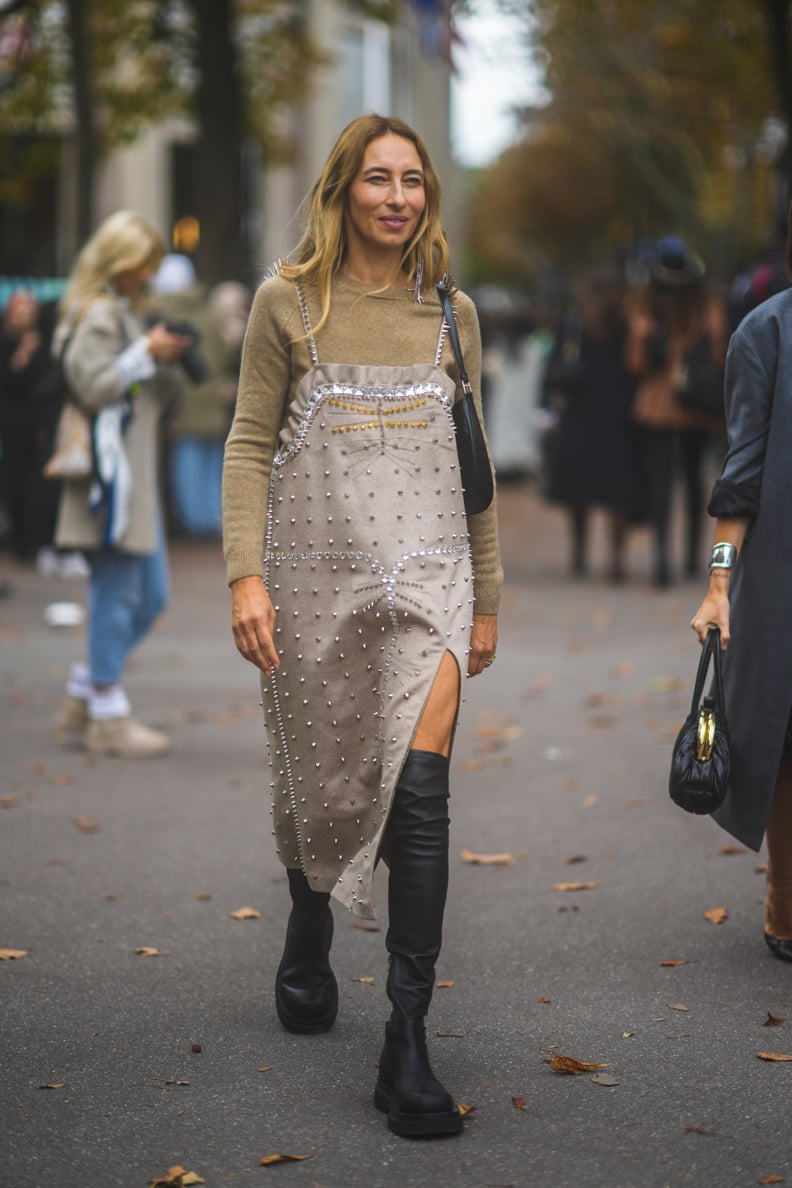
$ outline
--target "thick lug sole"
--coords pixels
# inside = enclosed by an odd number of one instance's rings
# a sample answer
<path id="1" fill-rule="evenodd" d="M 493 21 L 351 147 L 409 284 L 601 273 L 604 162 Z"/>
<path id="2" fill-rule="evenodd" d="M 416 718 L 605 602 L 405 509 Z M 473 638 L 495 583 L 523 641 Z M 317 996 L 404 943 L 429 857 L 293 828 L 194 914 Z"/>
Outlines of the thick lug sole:
<path id="1" fill-rule="evenodd" d="M 316 1034 L 325 1032 L 331 1029 L 335 1021 L 338 1008 L 336 1003 L 334 1008 L 321 1017 L 314 1020 L 297 1019 L 289 1014 L 276 997 L 276 1010 L 282 1026 L 292 1034 Z"/>
<path id="2" fill-rule="evenodd" d="M 395 1134 L 402 1137 L 425 1137 L 458 1134 L 462 1132 L 464 1124 L 462 1117 L 456 1109 L 444 1113 L 405 1114 L 395 1109 L 393 1103 L 393 1092 L 390 1086 L 378 1080 L 375 1087 L 374 1104 L 379 1111 L 388 1114 L 388 1127 Z"/>

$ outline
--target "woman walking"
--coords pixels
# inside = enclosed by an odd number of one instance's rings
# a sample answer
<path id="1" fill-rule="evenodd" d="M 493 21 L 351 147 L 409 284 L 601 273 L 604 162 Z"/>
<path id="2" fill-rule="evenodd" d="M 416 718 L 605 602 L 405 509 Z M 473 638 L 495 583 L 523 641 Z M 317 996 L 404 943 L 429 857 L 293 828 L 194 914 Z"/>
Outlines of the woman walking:
<path id="1" fill-rule="evenodd" d="M 439 220 L 439 183 L 420 137 L 399 119 L 362 116 L 344 129 L 309 196 L 308 227 L 294 255 L 257 292 L 247 331 L 235 417 L 225 452 L 224 529 L 234 637 L 241 654 L 260 668 L 272 774 L 274 831 L 280 861 L 287 867 L 292 906 L 276 987 L 276 1006 L 283 1026 L 294 1032 L 324 1031 L 334 1022 L 339 995 L 328 959 L 333 929 L 330 894 L 361 918 L 373 917 L 372 876 L 379 856 L 389 865 L 388 994 L 391 1006 L 374 1099 L 398 1135 L 431 1135 L 461 1131 L 461 1115 L 429 1065 L 424 1029 L 440 946 L 448 877 L 449 758 L 458 714 L 462 675 L 478 675 L 494 661 L 501 579 L 494 508 L 466 520 L 450 409 L 462 392 L 434 284 L 448 268 L 448 249 Z M 478 324 L 471 300 L 457 291 L 454 300 L 462 348 L 475 390 L 481 373 Z"/>
<path id="2" fill-rule="evenodd" d="M 792 524 L 792 506 L 789 495 L 789 460 L 792 449 L 792 337 L 792 288 L 766 300 L 743 319 L 730 342 L 726 366 L 726 409 L 729 447 L 721 475 L 714 488 L 708 510 L 717 518 L 708 592 L 690 623 L 702 643 L 710 626 L 719 627 L 724 655 L 724 685 L 731 746 L 731 775 L 726 801 L 713 817 L 721 826 L 745 844 L 758 851 L 766 832 L 768 855 L 765 939 L 774 956 L 792 962 L 792 631 L 789 624 L 792 605 L 792 561 L 785 546 Z M 787 272 L 792 279 L 792 205 L 787 251 Z"/>
<path id="3" fill-rule="evenodd" d="M 146 287 L 166 250 L 156 229 L 136 213 L 121 210 L 105 220 L 80 252 L 63 299 L 54 347 L 61 351 L 72 397 L 93 417 L 95 449 L 102 476 L 100 500 L 96 476 L 64 480 L 55 538 L 59 547 L 85 551 L 89 566 L 88 662 L 72 664 L 64 700 L 56 717 L 55 734 L 60 743 L 85 745 L 91 753 L 129 757 L 156 757 L 170 749 L 167 735 L 134 719 L 122 681 L 128 653 L 148 632 L 167 601 L 167 564 L 158 490 L 159 425 L 163 404 L 176 388 L 163 365 L 179 359 L 193 339 L 170 333 L 162 322 L 145 331 L 139 315 Z"/>

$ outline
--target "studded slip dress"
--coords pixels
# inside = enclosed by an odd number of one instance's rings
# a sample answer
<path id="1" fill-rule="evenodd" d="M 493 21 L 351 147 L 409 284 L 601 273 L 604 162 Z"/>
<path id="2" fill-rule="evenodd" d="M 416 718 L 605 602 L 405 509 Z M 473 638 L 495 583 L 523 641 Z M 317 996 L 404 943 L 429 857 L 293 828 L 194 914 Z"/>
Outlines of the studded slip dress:
<path id="1" fill-rule="evenodd" d="M 314 890 L 329 891 L 358 917 L 373 918 L 372 876 L 395 786 L 443 656 L 450 651 L 465 676 L 473 609 L 473 575 L 451 412 L 456 393 L 454 381 L 439 367 L 448 326 L 441 324 L 434 360 L 401 367 L 320 363 L 304 297 L 296 286 L 312 364 L 296 390 L 274 459 L 267 514 L 264 578 L 276 611 L 275 641 L 282 664 L 273 677 L 262 676 L 264 713 L 272 772 L 274 834 L 281 862 L 304 870 Z"/>

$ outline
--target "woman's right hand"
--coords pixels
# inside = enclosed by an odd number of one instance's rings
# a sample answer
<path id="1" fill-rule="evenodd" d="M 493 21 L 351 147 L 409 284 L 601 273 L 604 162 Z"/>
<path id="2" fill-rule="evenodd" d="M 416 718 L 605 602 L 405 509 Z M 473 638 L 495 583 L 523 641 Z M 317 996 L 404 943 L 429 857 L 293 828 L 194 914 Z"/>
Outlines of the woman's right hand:
<path id="1" fill-rule="evenodd" d="M 238 579 L 231 585 L 232 603 L 232 631 L 237 648 L 244 658 L 269 675 L 280 666 L 280 661 L 274 642 L 275 610 L 262 579 L 256 575 Z"/>
<path id="2" fill-rule="evenodd" d="M 699 641 L 703 644 L 711 627 L 719 627 L 721 638 L 721 647 L 724 651 L 730 641 L 730 606 L 728 594 L 729 582 L 729 574 L 715 575 L 711 577 L 709 588 L 705 597 L 692 619 L 690 626 L 697 634 Z"/>
<path id="3" fill-rule="evenodd" d="M 158 322 L 146 334 L 149 353 L 160 362 L 174 362 L 180 358 L 193 341 L 193 337 L 174 333 L 167 329 L 166 322 Z"/>

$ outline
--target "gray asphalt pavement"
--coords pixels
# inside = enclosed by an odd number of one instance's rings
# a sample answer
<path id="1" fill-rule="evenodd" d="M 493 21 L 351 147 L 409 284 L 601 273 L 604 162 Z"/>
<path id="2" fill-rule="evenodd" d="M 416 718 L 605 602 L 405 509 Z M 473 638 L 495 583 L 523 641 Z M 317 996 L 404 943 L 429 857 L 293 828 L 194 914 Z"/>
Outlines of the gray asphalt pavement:
<path id="1" fill-rule="evenodd" d="M 280 1029 L 271 1000 L 289 895 L 270 837 L 267 774 L 256 677 L 232 649 L 222 559 L 214 546 L 174 544 L 172 607 L 134 659 L 127 686 L 137 713 L 172 733 L 172 755 L 156 761 L 96 761 L 56 746 L 48 732 L 68 664 L 82 649 L 82 629 L 46 627 L 44 608 L 59 599 L 84 600 L 84 582 L 44 578 L 5 563 L 15 596 L 0 602 L 0 948 L 28 953 L 0 963 L 0 1179 L 1 1188 L 144 1188 L 178 1164 L 213 1188 L 507 1188 L 659 1188 L 682 1185 L 728 1188 L 792 1180 L 792 1063 L 762 1061 L 759 1051 L 792 1056 L 792 967 L 771 958 L 762 941 L 763 856 L 739 849 L 710 821 L 690 818 L 671 804 L 665 791 L 671 740 L 687 709 L 698 648 L 687 624 L 703 586 L 689 583 L 659 593 L 649 586 L 649 541 L 642 530 L 630 541 L 630 581 L 608 585 L 599 529 L 591 580 L 572 584 L 566 577 L 563 515 L 543 507 L 529 484 L 503 488 L 500 511 L 507 580 L 496 666 L 468 686 L 453 763 L 452 870 L 444 949 L 429 1028 L 436 1071 L 470 1112 L 461 1138 L 417 1143 L 391 1136 L 371 1100 L 386 1013 L 384 932 L 362 929 L 337 907 L 334 964 L 342 993 L 338 1024 L 324 1037 L 294 1037 Z M 574 1076 L 552 1070 L 554 1054 L 607 1066 Z M 459 854 L 508 855 L 509 865 L 472 863 Z M 311 1158 L 262 1167 L 261 1158 L 277 1153 Z M 725 922 L 712 924 L 704 913 L 725 907 Z M 245 906 L 259 918 L 233 918 Z M 785 1022 L 767 1028 L 768 1012 Z"/>

